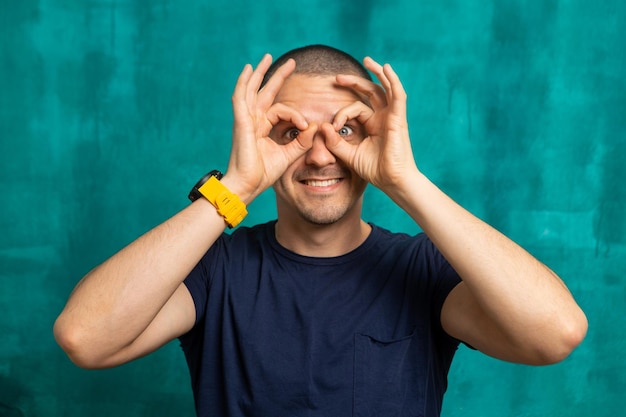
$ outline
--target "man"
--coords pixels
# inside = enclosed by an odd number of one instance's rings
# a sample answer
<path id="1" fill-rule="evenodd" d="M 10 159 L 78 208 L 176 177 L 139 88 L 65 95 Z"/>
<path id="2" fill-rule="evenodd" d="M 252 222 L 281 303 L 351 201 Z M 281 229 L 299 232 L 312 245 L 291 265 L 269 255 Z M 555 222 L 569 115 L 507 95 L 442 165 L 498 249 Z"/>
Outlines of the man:
<path id="1" fill-rule="evenodd" d="M 439 416 L 450 363 L 460 341 L 493 357 L 526 364 L 550 364 L 564 359 L 584 339 L 587 320 L 560 278 L 519 246 L 457 205 L 419 172 L 412 153 L 406 117 L 406 94 L 393 68 L 365 57 L 364 66 L 338 49 L 316 45 L 290 51 L 272 65 L 267 54 L 255 69 L 246 64 L 237 82 L 233 96 L 234 123 L 232 152 L 225 176 L 216 173 L 193 189 L 194 202 L 90 272 L 77 286 L 55 325 L 56 338 L 75 363 L 86 368 L 113 367 L 146 354 L 179 337 L 189 365 L 198 414 L 202 416 L 373 415 Z M 366 183 L 379 187 L 426 232 L 413 237 L 391 233 L 360 219 Z M 245 206 L 271 185 L 275 189 L 278 221 L 223 234 L 226 225 L 235 226 L 246 213 Z M 372 82 L 367 69 L 376 76 L 381 85 Z"/>

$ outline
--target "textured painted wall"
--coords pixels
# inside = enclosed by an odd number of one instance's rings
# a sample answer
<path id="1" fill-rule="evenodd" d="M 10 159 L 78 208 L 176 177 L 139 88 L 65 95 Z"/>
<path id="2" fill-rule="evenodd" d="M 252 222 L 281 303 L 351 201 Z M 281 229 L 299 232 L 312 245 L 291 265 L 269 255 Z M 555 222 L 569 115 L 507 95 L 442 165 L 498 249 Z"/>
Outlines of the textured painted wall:
<path id="1" fill-rule="evenodd" d="M 620 357 L 626 346 L 626 186 L 626 53 L 626 3 L 619 0 L 589 2 L 584 0 L 502 1 L 427 0 L 272 2 L 244 1 L 0 0 L 0 330 L 0 416 L 116 416 L 194 415 L 188 377 L 181 350 L 173 343 L 151 356 L 113 370 L 87 372 L 73 366 L 52 340 L 52 323 L 79 278 L 126 243 L 185 206 L 187 189 L 207 170 L 226 167 L 231 127 L 230 96 L 238 73 L 246 62 L 255 62 L 267 51 L 276 55 L 307 43 L 329 43 L 361 57 L 367 55 L 394 64 L 409 94 L 409 116 L 415 155 L 422 170 L 459 202 L 521 243 L 563 277 L 590 318 L 589 337 L 569 359 L 553 367 L 535 368 L 502 363 L 462 347 L 453 365 L 444 416 L 614 416 L 623 414 L 626 367 Z M 369 189 L 364 217 L 394 230 L 417 231 L 417 227 L 377 190 Z M 269 192 L 251 205 L 247 225 L 274 217 L 273 196 Z"/>

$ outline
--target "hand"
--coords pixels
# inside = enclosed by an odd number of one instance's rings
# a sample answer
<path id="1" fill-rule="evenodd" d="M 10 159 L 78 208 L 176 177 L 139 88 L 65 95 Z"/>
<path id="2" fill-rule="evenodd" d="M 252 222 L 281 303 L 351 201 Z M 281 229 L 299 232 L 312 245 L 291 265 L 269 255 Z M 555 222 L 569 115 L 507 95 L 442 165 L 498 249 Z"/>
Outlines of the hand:
<path id="1" fill-rule="evenodd" d="M 250 64 L 246 65 L 239 77 L 232 97 L 234 117 L 233 141 L 231 154 L 227 172 L 222 180 L 231 191 L 235 193 L 247 204 L 277 180 L 291 163 L 306 152 L 312 145 L 313 136 L 318 127 L 309 126 L 303 116 L 293 108 L 280 104 L 273 103 L 276 96 L 285 81 L 295 68 L 295 60 L 289 60 L 278 69 L 264 86 L 259 90 L 262 80 L 272 61 L 271 56 L 266 54 L 254 70 Z M 278 144 L 269 137 L 272 127 L 282 120 L 290 122 L 301 132 L 296 139 L 286 144 Z"/>
<path id="2" fill-rule="evenodd" d="M 383 87 L 359 76 L 349 75 L 337 75 L 338 84 L 352 89 L 367 98 L 368 105 L 362 101 L 355 102 L 339 111 L 336 115 L 333 122 L 334 135 L 329 135 L 331 139 L 327 145 L 332 152 L 354 170 L 360 176 L 386 192 L 392 187 L 399 187 L 407 175 L 417 171 L 411 147 L 406 116 L 406 94 L 398 77 L 389 64 L 382 66 L 368 56 L 364 61 L 364 65 L 375 74 Z M 359 143 L 349 143 L 336 133 L 350 119 L 355 119 L 365 127 L 366 137 Z M 323 129 L 331 129 L 327 125 Z"/>

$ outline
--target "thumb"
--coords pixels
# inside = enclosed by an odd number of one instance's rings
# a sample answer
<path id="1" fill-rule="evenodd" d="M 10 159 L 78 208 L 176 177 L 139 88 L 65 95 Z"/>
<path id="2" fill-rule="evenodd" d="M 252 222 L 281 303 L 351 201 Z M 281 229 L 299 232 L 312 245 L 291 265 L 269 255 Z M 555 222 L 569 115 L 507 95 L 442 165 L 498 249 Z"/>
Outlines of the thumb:
<path id="1" fill-rule="evenodd" d="M 300 132 L 296 138 L 284 146 L 284 147 L 289 159 L 289 163 L 291 163 L 304 154 L 312 147 L 313 140 L 319 128 L 317 124 L 311 122 L 306 129 Z"/>
<path id="2" fill-rule="evenodd" d="M 335 131 L 333 125 L 329 123 L 324 123 L 320 128 L 325 139 L 325 144 L 328 150 L 345 163 L 352 166 L 353 155 L 355 150 L 355 146 L 350 144 Z"/>

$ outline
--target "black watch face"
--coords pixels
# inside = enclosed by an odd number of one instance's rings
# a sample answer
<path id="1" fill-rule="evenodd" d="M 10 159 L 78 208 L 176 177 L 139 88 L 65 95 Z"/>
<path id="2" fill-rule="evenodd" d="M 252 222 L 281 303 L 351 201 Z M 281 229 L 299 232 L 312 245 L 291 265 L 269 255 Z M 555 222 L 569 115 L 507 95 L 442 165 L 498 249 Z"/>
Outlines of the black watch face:
<path id="1" fill-rule="evenodd" d="M 212 170 L 201 178 L 194 186 L 188 195 L 188 197 L 192 202 L 196 200 L 202 196 L 198 190 L 203 184 L 207 182 L 209 178 L 213 176 L 220 180 L 223 176 L 222 172 L 218 170 Z"/>
<path id="2" fill-rule="evenodd" d="M 188 195 L 188 199 L 193 202 L 194 201 L 198 199 L 201 195 L 197 189 L 197 188 L 194 187 L 189 193 Z"/>

